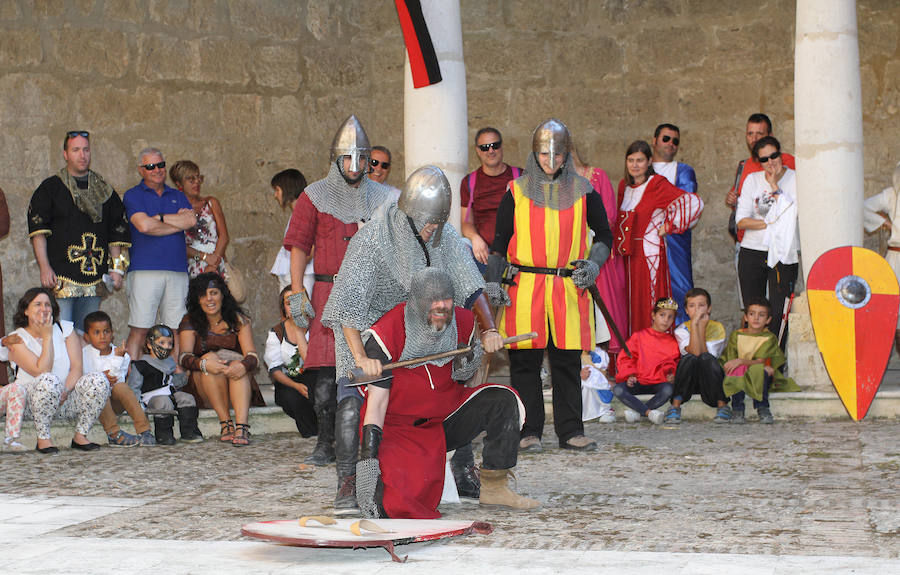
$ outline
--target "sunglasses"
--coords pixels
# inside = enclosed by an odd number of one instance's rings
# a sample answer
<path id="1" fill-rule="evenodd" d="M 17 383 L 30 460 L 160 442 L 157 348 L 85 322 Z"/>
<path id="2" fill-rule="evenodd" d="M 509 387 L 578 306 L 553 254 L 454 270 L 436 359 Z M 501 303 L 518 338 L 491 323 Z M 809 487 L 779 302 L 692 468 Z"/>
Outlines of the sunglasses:
<path id="1" fill-rule="evenodd" d="M 772 154 L 768 156 L 760 156 L 759 159 L 760 164 L 764 164 L 768 162 L 769 160 L 773 160 L 778 159 L 781 155 L 781 151 L 777 151 Z"/>
<path id="2" fill-rule="evenodd" d="M 391 166 L 391 162 L 385 162 L 377 160 L 373 158 L 369 160 L 372 167 L 377 167 L 381 165 L 383 169 L 388 170 Z"/>
<path id="3" fill-rule="evenodd" d="M 166 169 L 166 164 L 165 160 L 160 162 L 141 165 L 140 167 L 146 169 L 144 170 L 152 171 L 158 168 L 161 169 Z"/>
<path id="4" fill-rule="evenodd" d="M 680 146 L 680 140 L 678 137 L 674 137 L 674 138 L 668 135 L 662 135 L 661 139 L 663 143 L 668 143 L 670 140 L 676 146 Z"/>
<path id="5" fill-rule="evenodd" d="M 486 144 L 478 145 L 479 151 L 486 152 L 492 149 L 495 150 L 499 150 L 502 145 L 502 141 L 498 141 Z"/>
<path id="6" fill-rule="evenodd" d="M 89 138 L 89 132 L 85 131 L 68 131 L 66 135 L 68 139 L 76 137 L 80 137 Z"/>

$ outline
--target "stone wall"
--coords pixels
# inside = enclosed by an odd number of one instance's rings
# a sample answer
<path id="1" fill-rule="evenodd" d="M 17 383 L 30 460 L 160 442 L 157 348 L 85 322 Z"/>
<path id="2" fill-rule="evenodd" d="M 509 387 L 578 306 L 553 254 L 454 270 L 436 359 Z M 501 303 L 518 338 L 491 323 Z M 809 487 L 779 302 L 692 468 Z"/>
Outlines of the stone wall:
<path id="1" fill-rule="evenodd" d="M 13 213 L 12 233 L 0 245 L 7 313 L 26 287 L 39 283 L 23 219 L 29 196 L 40 181 L 63 166 L 60 145 L 66 129 L 92 131 L 93 166 L 121 192 L 138 182 L 136 152 L 149 144 L 163 149 L 167 160 L 194 159 L 207 177 L 204 189 L 222 200 L 232 238 L 230 257 L 247 275 L 253 289 L 246 305 L 254 317 L 257 346 L 278 314 L 273 304 L 277 283 L 268 273 L 287 219 L 272 200 L 267 181 L 280 169 L 297 166 L 312 181 L 327 172 L 328 143 L 340 121 L 351 112 L 359 115 L 373 141 L 395 150 L 394 186 L 402 184 L 402 39 L 392 1 L 113 0 L 0 0 L 0 181 Z M 760 110 L 769 114 L 788 152 L 793 148 L 793 1 L 765 0 L 754 3 L 714 0 L 580 0 L 556 1 L 462 1 L 470 132 L 489 124 L 503 130 L 507 161 L 523 164 L 532 128 L 551 114 L 568 122 L 584 160 L 607 170 L 615 185 L 622 176 L 624 148 L 635 138 L 649 139 L 656 124 L 670 121 L 682 127 L 681 159 L 696 167 L 701 193 L 708 207 L 694 234 L 696 283 L 711 290 L 719 314 L 730 323 L 736 319 L 731 242 L 724 229 L 728 213 L 722 201 L 739 159 L 747 155 L 742 132 L 747 115 Z M 900 60 L 898 52 L 899 4 L 892 0 L 862 0 L 858 3 L 866 147 L 867 195 L 884 188 L 900 155 L 895 137 L 900 105 Z M 123 338 L 127 316 L 123 293 L 106 301 Z M 478 166 L 472 150 L 469 165 Z"/>

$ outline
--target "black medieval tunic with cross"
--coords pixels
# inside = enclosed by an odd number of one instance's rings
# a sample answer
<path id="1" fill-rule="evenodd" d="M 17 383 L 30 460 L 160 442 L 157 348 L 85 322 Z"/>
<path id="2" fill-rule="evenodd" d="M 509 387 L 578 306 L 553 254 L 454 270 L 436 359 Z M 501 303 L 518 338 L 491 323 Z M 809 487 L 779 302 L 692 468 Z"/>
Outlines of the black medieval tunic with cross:
<path id="1" fill-rule="evenodd" d="M 29 239 L 40 233 L 46 235 L 47 253 L 50 265 L 58 279 L 79 286 L 90 286 L 98 284 L 108 269 L 108 250 L 110 245 L 130 246 L 130 233 L 122 200 L 114 191 L 102 206 L 102 220 L 95 224 L 90 216 L 77 208 L 71 193 L 60 178 L 55 175 L 43 181 L 33 194 L 28 209 L 28 221 Z"/>

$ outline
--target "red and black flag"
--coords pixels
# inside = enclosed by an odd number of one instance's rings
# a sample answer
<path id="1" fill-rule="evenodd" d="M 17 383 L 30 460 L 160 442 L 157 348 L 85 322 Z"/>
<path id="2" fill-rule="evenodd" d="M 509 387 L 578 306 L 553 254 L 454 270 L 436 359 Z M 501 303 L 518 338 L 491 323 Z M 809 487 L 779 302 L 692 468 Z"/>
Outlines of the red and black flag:
<path id="1" fill-rule="evenodd" d="M 442 80 L 439 64 L 422 10 L 420 0 L 395 0 L 399 18 L 410 63 L 414 88 L 418 88 L 438 83 Z"/>

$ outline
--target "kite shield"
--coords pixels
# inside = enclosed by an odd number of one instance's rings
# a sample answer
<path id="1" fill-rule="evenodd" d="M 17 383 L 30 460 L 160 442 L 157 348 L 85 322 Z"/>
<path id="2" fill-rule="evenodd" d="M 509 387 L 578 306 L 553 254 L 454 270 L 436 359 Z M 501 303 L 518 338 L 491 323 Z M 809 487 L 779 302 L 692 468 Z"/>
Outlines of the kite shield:
<path id="1" fill-rule="evenodd" d="M 895 274 L 885 260 L 875 252 L 863 248 L 847 246 L 833 249 L 821 255 L 810 269 L 807 284 L 810 313 L 817 344 L 832 382 L 851 418 L 857 422 L 864 418 L 880 385 L 892 351 L 900 303 L 900 290 Z"/>

